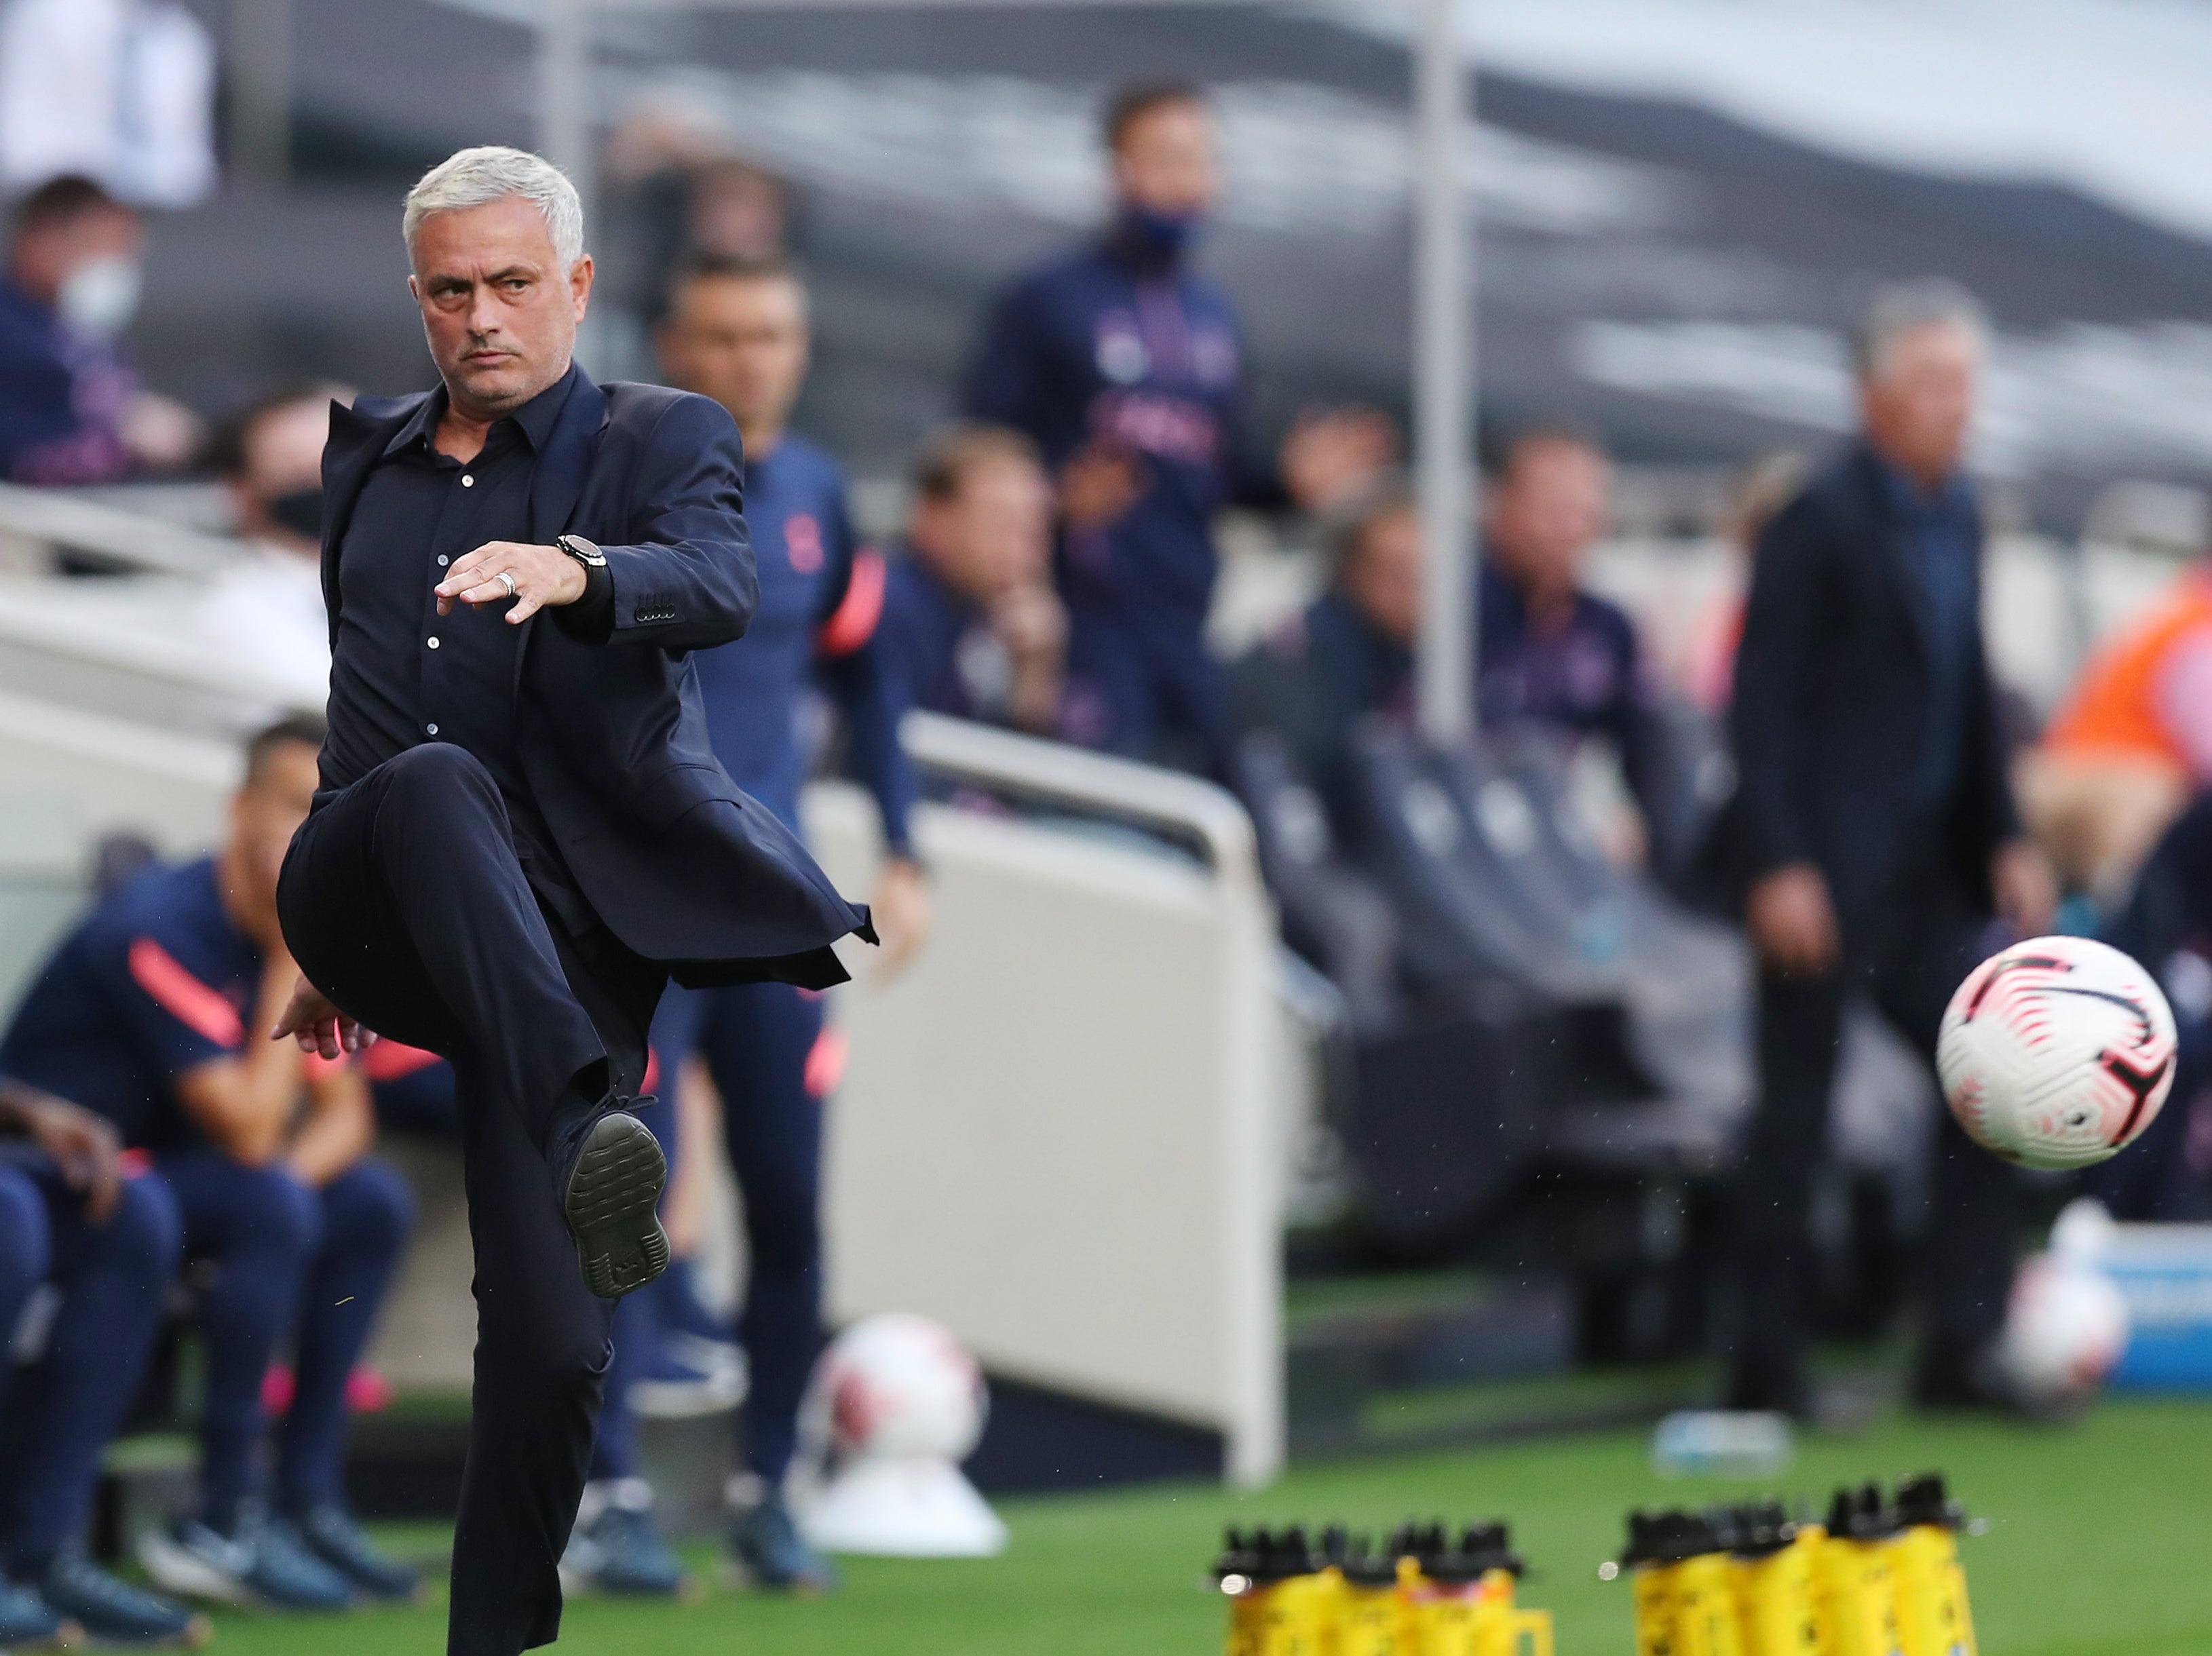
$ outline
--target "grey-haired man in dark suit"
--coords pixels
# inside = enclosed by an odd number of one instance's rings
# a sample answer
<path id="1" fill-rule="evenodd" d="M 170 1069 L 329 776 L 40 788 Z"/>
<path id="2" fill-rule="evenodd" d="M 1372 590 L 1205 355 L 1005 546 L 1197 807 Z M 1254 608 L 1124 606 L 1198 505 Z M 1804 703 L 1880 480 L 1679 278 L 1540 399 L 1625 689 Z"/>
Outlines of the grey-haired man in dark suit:
<path id="1" fill-rule="evenodd" d="M 698 985 L 775 979 L 819 988 L 845 976 L 829 945 L 848 932 L 872 939 L 866 909 L 846 902 L 777 819 L 738 792 L 714 756 L 688 652 L 741 636 L 758 595 L 741 508 L 740 440 L 729 416 L 709 399 L 653 386 L 594 384 L 572 360 L 592 278 L 575 191 L 550 163 L 511 149 L 465 149 L 425 175 L 408 197 L 404 222 L 415 294 L 442 385 L 428 393 L 335 409 L 325 459 L 322 568 L 334 656 L 320 792 L 287 858 L 279 894 L 283 928 L 304 979 L 277 1031 L 334 1056 L 382 1033 L 449 1058 L 458 1076 L 479 1310 L 475 1419 L 455 1535 L 449 1649 L 459 1656 L 504 1656 L 556 1637 L 562 1604 L 556 1571 L 583 1486 L 601 1392 L 613 1301 L 658 1275 L 668 1255 L 655 1210 L 666 1171 L 653 1137 L 635 1114 L 652 1013 L 668 978 Z"/>

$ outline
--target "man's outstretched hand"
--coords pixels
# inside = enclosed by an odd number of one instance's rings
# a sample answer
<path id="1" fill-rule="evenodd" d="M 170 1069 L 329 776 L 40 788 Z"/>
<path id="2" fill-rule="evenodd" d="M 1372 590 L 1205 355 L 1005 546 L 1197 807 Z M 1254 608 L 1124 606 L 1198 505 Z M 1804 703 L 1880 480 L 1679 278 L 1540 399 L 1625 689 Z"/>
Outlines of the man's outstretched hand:
<path id="1" fill-rule="evenodd" d="M 330 1059 L 363 1050 L 376 1040 L 376 1034 L 339 1010 L 302 975 L 270 1035 L 273 1040 L 292 1036 L 304 1052 Z"/>

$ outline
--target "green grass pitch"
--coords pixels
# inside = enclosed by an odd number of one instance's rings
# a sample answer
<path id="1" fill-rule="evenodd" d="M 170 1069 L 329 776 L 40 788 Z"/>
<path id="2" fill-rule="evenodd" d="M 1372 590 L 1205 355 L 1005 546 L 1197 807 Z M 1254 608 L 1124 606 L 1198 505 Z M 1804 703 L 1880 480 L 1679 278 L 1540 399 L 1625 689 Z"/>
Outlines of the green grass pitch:
<path id="1" fill-rule="evenodd" d="M 1221 1646 L 1221 1605 L 1199 1585 L 1224 1522 L 1331 1521 L 1379 1529 L 1409 1516 L 1507 1516 L 1536 1572 L 1522 1598 L 1556 1611 L 1562 1656 L 1626 1656 L 1632 1649 L 1627 1584 L 1601 1584 L 1595 1569 L 1618 1546 L 1623 1511 L 1632 1503 L 1703 1502 L 1738 1491 L 1731 1483 L 1659 1480 L 1644 1463 L 1643 1435 L 1623 1432 L 1556 1441 L 1299 1467 L 1271 1490 L 1242 1497 L 1191 1485 L 1004 1502 L 1014 1540 L 1002 1558 L 972 1563 L 849 1560 L 844 1592 L 823 1602 L 775 1602 L 716 1586 L 703 1604 L 684 1606 L 586 1600 L 571 1603 L 559 1649 L 598 1656 L 690 1656 L 720 1652 L 776 1656 L 1206 1656 Z M 1821 1496 L 1835 1482 L 1940 1468 L 1990 1531 L 1963 1544 L 1984 1656 L 2204 1656 L 2212 1652 L 2212 1404 L 2115 1401 L 2070 1431 L 1898 1418 L 1853 1439 L 1808 1439 L 1782 1486 Z M 441 1612 L 428 1608 L 317 1620 L 223 1613 L 215 1649 L 236 1655 L 422 1656 L 443 1648 Z M 394 1539 L 435 1544 L 434 1534 L 416 1531 Z M 711 1574 L 714 1558 L 702 1548 L 695 1560 Z"/>

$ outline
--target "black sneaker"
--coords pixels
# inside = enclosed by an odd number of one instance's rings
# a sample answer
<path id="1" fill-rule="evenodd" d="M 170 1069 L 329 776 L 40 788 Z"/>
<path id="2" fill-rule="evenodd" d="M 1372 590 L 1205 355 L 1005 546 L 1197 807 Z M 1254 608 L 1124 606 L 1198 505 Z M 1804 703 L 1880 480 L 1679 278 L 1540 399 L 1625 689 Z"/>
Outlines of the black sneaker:
<path id="1" fill-rule="evenodd" d="M 212 1634 L 210 1619 L 169 1599 L 131 1586 L 102 1568 L 82 1550 L 66 1550 L 50 1564 L 38 1582 L 40 1597 L 51 1606 L 82 1626 L 88 1637 L 96 1643 L 143 1647 L 198 1647 L 207 1643 Z"/>
<path id="2" fill-rule="evenodd" d="M 325 1503 L 291 1520 L 299 1538 L 309 1552 L 349 1581 L 362 1598 L 408 1603 L 421 1596 L 418 1572 L 385 1554 L 341 1507 Z"/>
<path id="3" fill-rule="evenodd" d="M 667 1268 L 671 1251 L 656 1209 L 668 1174 L 664 1155 L 650 1131 L 633 1114 L 619 1109 L 598 1117 L 582 1130 L 556 1167 L 556 1186 L 565 1221 L 575 1242 L 583 1277 L 591 1293 L 614 1300 L 645 1286 Z"/>

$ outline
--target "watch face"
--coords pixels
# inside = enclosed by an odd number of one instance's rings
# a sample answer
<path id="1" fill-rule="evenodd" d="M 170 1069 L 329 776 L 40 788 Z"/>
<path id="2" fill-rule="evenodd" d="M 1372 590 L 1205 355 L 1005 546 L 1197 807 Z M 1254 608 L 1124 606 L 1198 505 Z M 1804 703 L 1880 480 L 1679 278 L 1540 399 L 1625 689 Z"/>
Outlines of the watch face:
<path id="1" fill-rule="evenodd" d="M 556 544 L 564 552 L 580 561 L 593 566 L 604 566 L 606 561 L 604 555 L 594 543 L 578 536 L 563 535 L 556 538 Z"/>

